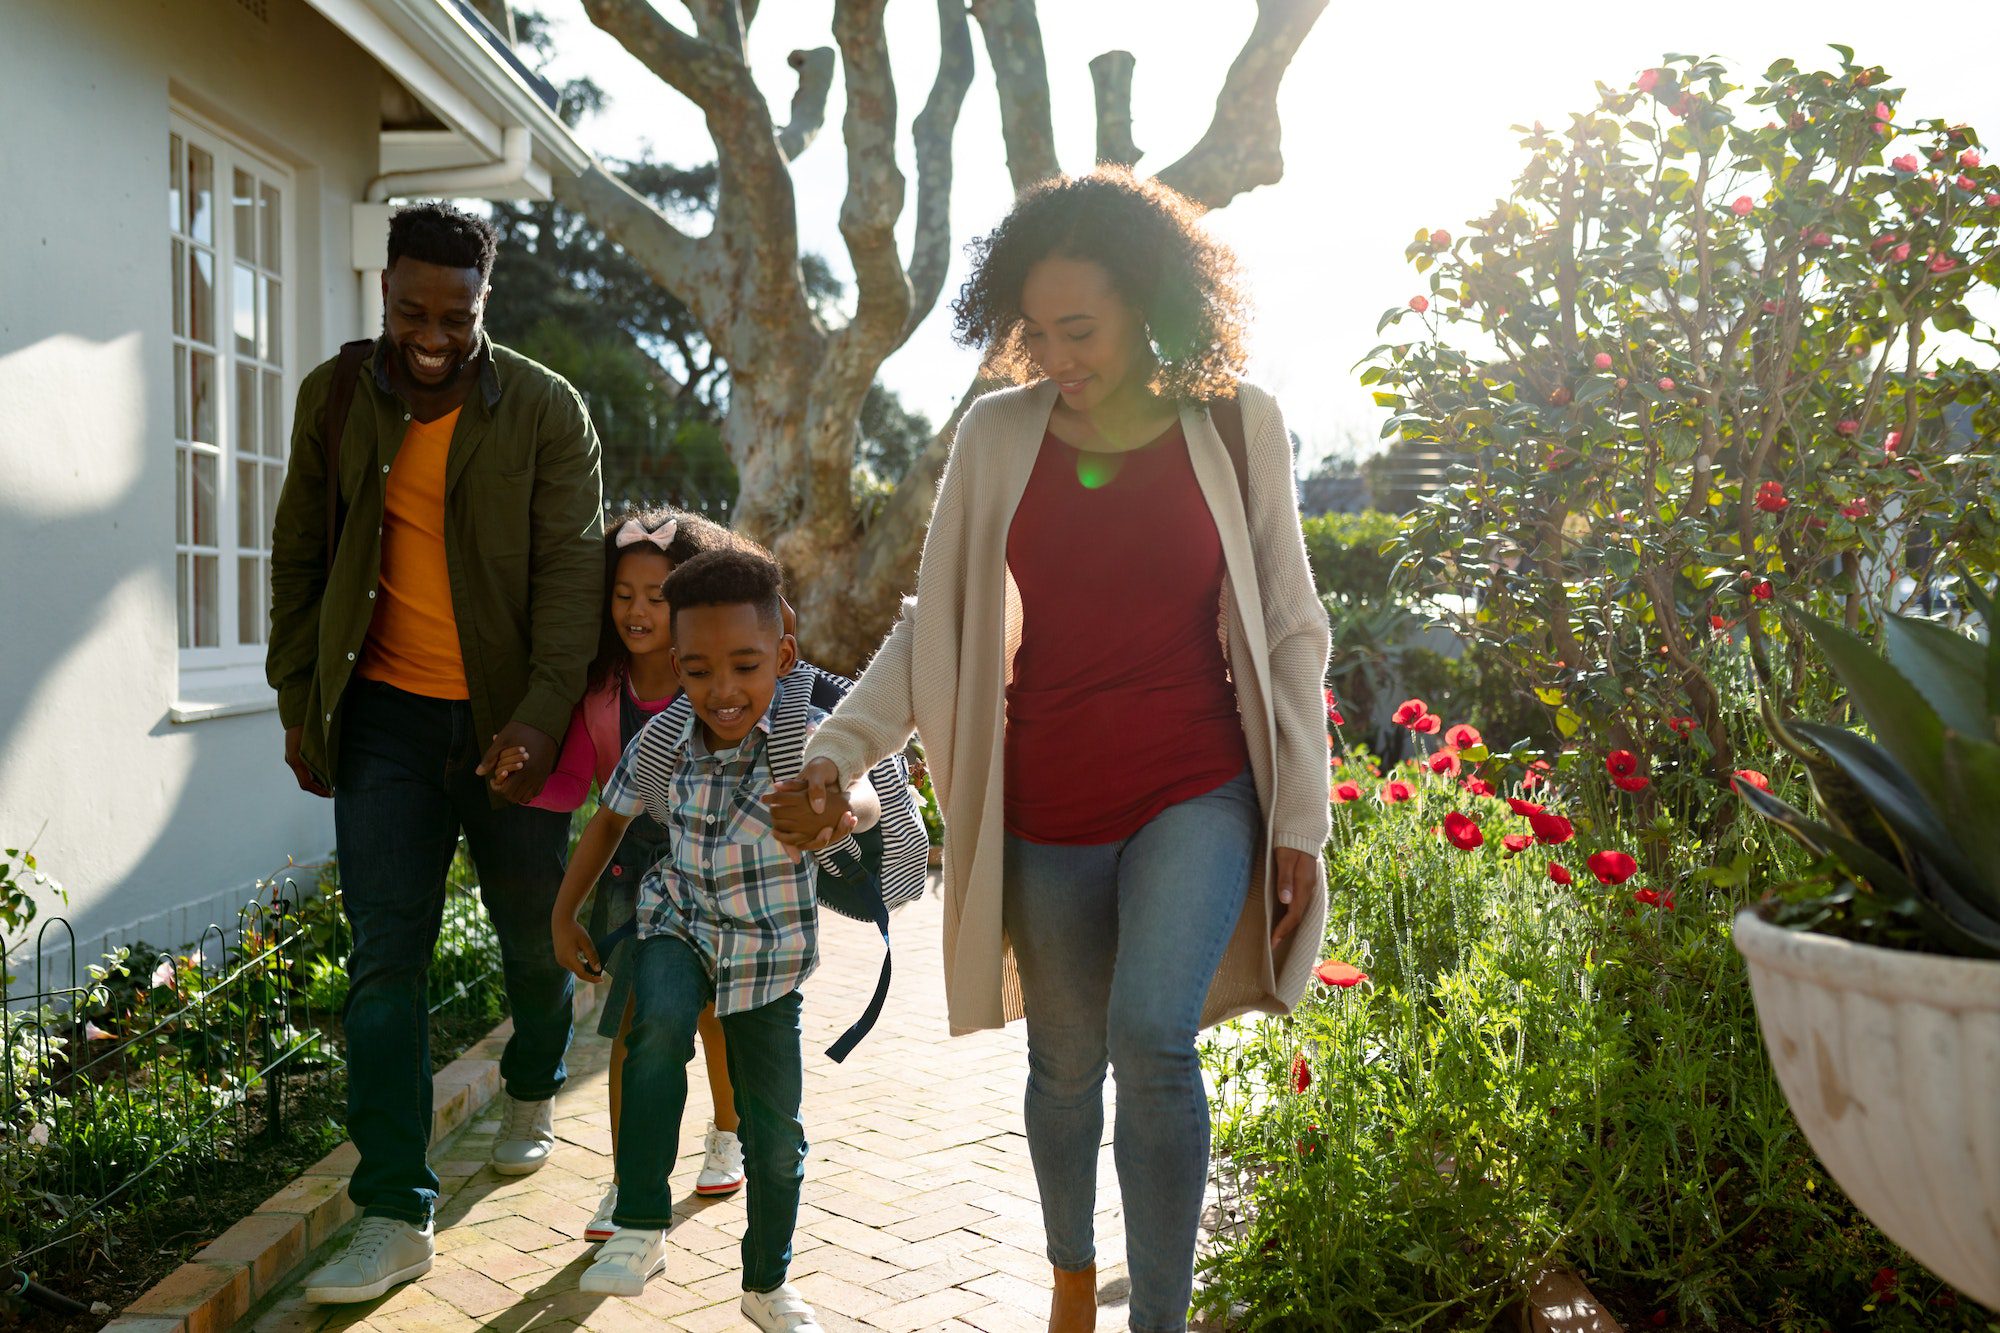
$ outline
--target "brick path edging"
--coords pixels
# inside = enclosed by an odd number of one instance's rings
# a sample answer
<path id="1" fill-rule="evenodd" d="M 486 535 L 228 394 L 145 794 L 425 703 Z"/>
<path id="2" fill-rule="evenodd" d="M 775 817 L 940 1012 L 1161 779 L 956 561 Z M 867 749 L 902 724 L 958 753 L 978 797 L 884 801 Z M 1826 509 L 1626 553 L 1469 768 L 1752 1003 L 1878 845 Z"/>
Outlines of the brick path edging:
<path id="1" fill-rule="evenodd" d="M 354 1215 L 355 1209 L 344 1188 L 359 1158 L 351 1141 L 345 1141 L 132 1302 L 102 1333 L 225 1333 L 265 1295 L 286 1285 Z M 433 1147 L 479 1114 L 500 1091 L 500 1055 L 511 1029 L 511 1019 L 506 1020 L 434 1076 Z M 579 1025 L 593 1013 L 602 988 L 578 986 L 574 1014 Z"/>

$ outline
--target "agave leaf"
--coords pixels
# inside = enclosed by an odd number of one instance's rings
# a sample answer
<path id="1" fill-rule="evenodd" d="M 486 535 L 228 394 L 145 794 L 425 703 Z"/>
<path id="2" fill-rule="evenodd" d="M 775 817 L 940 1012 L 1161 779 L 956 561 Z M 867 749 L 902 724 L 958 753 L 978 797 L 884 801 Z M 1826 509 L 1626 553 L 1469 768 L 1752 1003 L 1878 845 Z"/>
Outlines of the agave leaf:
<path id="1" fill-rule="evenodd" d="M 2000 919 L 1981 911 L 1956 893 L 1941 874 L 1918 858 L 1914 898 L 1918 919 L 1935 940 L 1953 952 L 1966 955 L 2000 957 Z"/>
<path id="2" fill-rule="evenodd" d="M 1993 717 L 1986 705 L 1984 647 L 1934 621 L 1893 615 L 1883 619 L 1884 646 L 1889 664 L 1915 687 L 1946 728 L 1970 736 L 1993 738 Z"/>
<path id="3" fill-rule="evenodd" d="M 1837 831 L 1885 859 L 1899 864 L 1904 860 L 1902 850 L 1895 836 L 1863 789 L 1843 769 L 1820 752 L 1801 744 L 1799 748 L 1822 817 Z"/>
<path id="4" fill-rule="evenodd" d="M 1913 888 L 1909 878 L 1900 867 L 1867 847 L 1808 817 L 1781 799 L 1767 792 L 1744 786 L 1739 793 L 1756 813 L 1783 830 L 1816 856 L 1837 858 L 1851 874 L 1867 881 L 1877 894 L 1890 898 L 1906 898 L 1912 895 Z"/>
<path id="5" fill-rule="evenodd" d="M 1821 649 L 1881 745 L 1932 803 L 1942 802 L 1944 782 L 1941 759 L 1942 724 L 1936 712 L 1910 682 L 1858 635 L 1801 611 L 1797 616 Z"/>
<path id="6" fill-rule="evenodd" d="M 1984 871 L 1972 880 L 1955 885 L 1973 907 L 2000 927 L 2000 746 L 1947 731 L 1944 740 L 1944 768 L 1947 778 L 1947 801 L 1945 810 L 1958 843 L 1964 848 L 1975 869 Z"/>

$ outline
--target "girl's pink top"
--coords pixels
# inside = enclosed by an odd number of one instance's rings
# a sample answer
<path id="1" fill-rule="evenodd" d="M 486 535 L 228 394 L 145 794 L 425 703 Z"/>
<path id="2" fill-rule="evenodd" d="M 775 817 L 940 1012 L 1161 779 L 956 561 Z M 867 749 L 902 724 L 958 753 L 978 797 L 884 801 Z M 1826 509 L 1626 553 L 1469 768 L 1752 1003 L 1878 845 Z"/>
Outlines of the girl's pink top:
<path id="1" fill-rule="evenodd" d="M 654 701 L 641 700 L 631 692 L 629 681 L 622 673 L 613 681 L 591 693 L 576 706 L 556 762 L 539 795 L 529 803 L 532 807 L 567 812 L 579 808 L 586 800 L 594 783 L 606 780 L 620 757 L 619 751 L 601 755 L 590 724 L 591 709 L 605 709 L 610 713 L 608 734 L 618 735 L 618 691 L 623 691 L 641 713 L 651 715 L 663 711 L 679 693 Z"/>

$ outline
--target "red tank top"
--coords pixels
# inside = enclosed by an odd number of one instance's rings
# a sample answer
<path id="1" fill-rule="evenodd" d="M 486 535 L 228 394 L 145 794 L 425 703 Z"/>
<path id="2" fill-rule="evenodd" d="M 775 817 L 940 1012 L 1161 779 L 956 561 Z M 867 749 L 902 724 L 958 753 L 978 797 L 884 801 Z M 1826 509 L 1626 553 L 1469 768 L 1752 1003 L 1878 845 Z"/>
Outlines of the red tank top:
<path id="1" fill-rule="evenodd" d="M 1121 454 L 1084 453 L 1048 434 L 1009 530 L 1006 561 L 1020 593 L 1024 626 L 1007 695 L 1005 820 L 1008 833 L 1043 844 L 1101 844 L 1129 837 L 1166 807 L 1213 790 L 1247 767 L 1247 749 L 1218 631 L 1219 600 L 1225 567 L 1218 531 L 1193 471 L 1184 435 L 1178 426 L 1148 446 Z"/>

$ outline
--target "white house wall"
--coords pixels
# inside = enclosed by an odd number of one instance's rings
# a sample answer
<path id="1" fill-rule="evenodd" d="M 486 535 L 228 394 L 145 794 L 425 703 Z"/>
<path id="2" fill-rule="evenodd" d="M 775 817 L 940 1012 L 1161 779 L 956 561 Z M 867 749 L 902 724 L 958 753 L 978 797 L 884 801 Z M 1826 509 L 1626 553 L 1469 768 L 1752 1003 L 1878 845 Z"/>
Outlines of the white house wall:
<path id="1" fill-rule="evenodd" d="M 330 804 L 299 793 L 281 761 L 282 736 L 274 709 L 177 723 L 174 473 L 167 201 L 169 106 L 180 108 L 291 168 L 294 190 L 289 387 L 352 332 L 359 315 L 348 233 L 350 208 L 378 167 L 378 70 L 368 56 L 300 0 L 8 0 L 0 62 L 0 284 L 0 846 L 33 845 L 44 869 L 65 884 L 85 963 L 109 940 L 139 938 L 168 947 L 192 940 L 211 917 L 228 922 L 256 880 L 287 862 L 321 859 L 332 845 Z"/>

